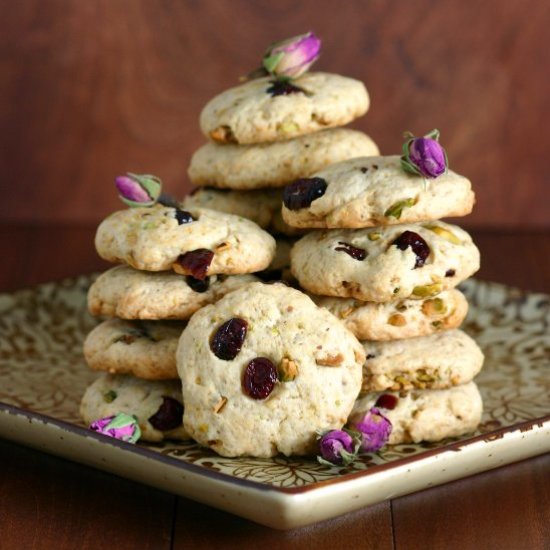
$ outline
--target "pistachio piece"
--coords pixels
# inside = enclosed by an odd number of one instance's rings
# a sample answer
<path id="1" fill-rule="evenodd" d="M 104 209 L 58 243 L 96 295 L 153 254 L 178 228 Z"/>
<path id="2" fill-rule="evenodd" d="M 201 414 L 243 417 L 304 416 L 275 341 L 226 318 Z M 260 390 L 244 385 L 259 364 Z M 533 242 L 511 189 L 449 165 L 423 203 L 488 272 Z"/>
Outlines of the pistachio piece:
<path id="1" fill-rule="evenodd" d="M 297 124 L 292 121 L 286 121 L 288 122 L 283 122 L 279 127 L 278 129 L 280 133 L 284 134 L 288 134 L 296 132 L 298 128 Z"/>
<path id="2" fill-rule="evenodd" d="M 460 239 L 449 230 L 439 226 L 435 225 L 426 225 L 425 228 L 435 233 L 446 240 L 454 244 L 461 244 Z"/>
<path id="3" fill-rule="evenodd" d="M 423 372 L 419 372 L 416 377 L 418 381 L 426 383 L 432 383 L 436 381 L 436 376 Z"/>
<path id="4" fill-rule="evenodd" d="M 237 143 L 237 142 L 231 128 L 226 125 L 222 125 L 211 131 L 209 135 L 210 135 L 211 139 L 217 142 L 228 143 Z"/>
<path id="5" fill-rule="evenodd" d="M 399 327 L 404 326 L 408 323 L 407 322 L 404 316 L 399 313 L 395 313 L 397 314 L 392 314 L 388 319 L 388 323 L 393 326 L 397 326 Z"/>
<path id="6" fill-rule="evenodd" d="M 219 252 L 230 249 L 231 247 L 230 243 L 227 242 L 223 242 L 221 243 L 215 247 L 217 253 L 218 252 Z"/>
<path id="7" fill-rule="evenodd" d="M 447 307 L 444 301 L 440 298 L 433 298 L 435 299 L 430 299 L 423 302 L 422 307 L 422 312 L 427 316 L 433 316 L 442 315 L 446 313 Z"/>
<path id="8" fill-rule="evenodd" d="M 442 283 L 435 283 L 433 284 L 416 286 L 413 290 L 412 295 L 419 297 L 427 297 L 434 296 L 438 294 L 442 291 Z"/>
<path id="9" fill-rule="evenodd" d="M 109 390 L 103 394 L 103 398 L 106 404 L 107 403 L 112 403 L 117 397 L 117 392 L 113 390 Z"/>
<path id="10" fill-rule="evenodd" d="M 397 219 L 400 219 L 402 212 L 405 208 L 409 208 L 415 205 L 418 199 L 414 198 L 409 198 L 397 202 L 390 206 L 384 213 L 384 217 L 393 217 Z"/>
<path id="11" fill-rule="evenodd" d="M 294 380 L 298 374 L 298 370 L 296 362 L 288 358 L 283 358 L 278 368 L 279 378 L 280 382 L 289 382 Z"/>
<path id="12" fill-rule="evenodd" d="M 375 241 L 381 238 L 381 233 L 377 232 L 371 232 L 367 234 L 367 238 L 371 241 Z"/>
<path id="13" fill-rule="evenodd" d="M 317 365 L 326 366 L 337 366 L 341 364 L 344 358 L 339 352 L 338 354 L 334 355 L 327 354 L 326 356 L 317 358 L 315 360 Z"/>

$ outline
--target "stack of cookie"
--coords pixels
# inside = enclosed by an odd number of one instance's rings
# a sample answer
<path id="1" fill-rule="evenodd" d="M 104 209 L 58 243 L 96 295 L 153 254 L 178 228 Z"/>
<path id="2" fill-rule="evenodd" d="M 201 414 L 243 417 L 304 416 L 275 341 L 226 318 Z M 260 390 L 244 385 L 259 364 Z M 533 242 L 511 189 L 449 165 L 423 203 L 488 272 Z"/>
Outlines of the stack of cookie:
<path id="1" fill-rule="evenodd" d="M 457 226 L 439 221 L 442 217 L 467 215 L 473 207 L 474 195 L 468 179 L 448 170 L 433 179 L 407 172 L 399 156 L 370 156 L 339 163 L 288 186 L 284 193 L 283 219 L 294 228 L 323 229 L 310 232 L 295 244 L 291 253 L 291 269 L 301 286 L 313 295 L 315 301 L 336 315 L 363 343 L 366 353 L 361 396 L 354 410 L 359 416 L 376 405 L 394 424 L 389 443 L 432 441 L 472 431 L 479 422 L 482 408 L 480 394 L 472 380 L 482 367 L 483 355 L 474 341 L 458 328 L 467 313 L 467 300 L 455 287 L 479 269 L 479 252 L 466 232 Z"/>
<path id="2" fill-rule="evenodd" d="M 90 314 L 108 318 L 91 331 L 84 344 L 84 354 L 90 369 L 106 372 L 87 389 L 81 404 L 81 416 L 88 422 L 122 413 L 136 416 L 143 440 L 158 441 L 164 438 L 187 439 L 188 435 L 182 424 L 183 410 L 181 385 L 176 366 L 176 350 L 179 338 L 188 320 L 194 312 L 228 293 L 257 280 L 251 273 L 264 270 L 273 260 L 275 253 L 275 240 L 251 221 L 231 215 L 200 208 L 183 209 L 158 203 L 149 207 L 138 207 L 116 212 L 103 221 L 98 228 L 95 243 L 100 256 L 109 261 L 121 264 L 100 275 L 89 290 L 88 301 Z"/>
<path id="3" fill-rule="evenodd" d="M 366 113 L 369 106 L 369 97 L 363 84 L 357 80 L 333 74 L 307 72 L 290 82 L 277 80 L 272 75 L 254 79 L 221 93 L 206 105 L 200 116 L 201 130 L 210 141 L 199 149 L 192 158 L 188 173 L 193 184 L 199 186 L 183 203 L 186 208 L 197 207 L 211 208 L 249 218 L 276 236 L 281 250 L 278 261 L 272 268 L 284 267 L 286 250 L 290 248 L 285 238 L 300 235 L 303 231 L 291 227 L 281 219 L 282 187 L 298 178 L 305 177 L 334 163 L 361 156 L 378 154 L 378 148 L 371 138 L 362 132 L 340 127 Z"/>

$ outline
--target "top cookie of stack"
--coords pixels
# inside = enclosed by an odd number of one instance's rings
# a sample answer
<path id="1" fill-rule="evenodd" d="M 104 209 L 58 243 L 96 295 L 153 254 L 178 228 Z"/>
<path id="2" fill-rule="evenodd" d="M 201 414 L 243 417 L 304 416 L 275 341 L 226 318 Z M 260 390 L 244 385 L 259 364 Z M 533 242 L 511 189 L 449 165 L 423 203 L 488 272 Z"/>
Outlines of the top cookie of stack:
<path id="1" fill-rule="evenodd" d="M 192 158 L 188 173 L 193 184 L 216 189 L 199 189 L 185 200 L 185 206 L 208 206 L 232 213 L 247 216 L 274 233 L 292 235 L 298 233 L 280 220 L 281 188 L 298 178 L 306 177 L 334 163 L 361 156 L 378 154 L 378 147 L 365 133 L 340 127 L 367 113 L 369 105 L 369 96 L 362 82 L 340 75 L 306 71 L 319 56 L 320 42 L 311 32 L 273 45 L 269 48 L 263 60 L 263 67 L 250 75 L 249 80 L 216 96 L 203 109 L 200 118 L 201 130 L 210 141 L 198 150 Z M 271 214 L 267 220 L 258 216 L 267 208 Z"/>

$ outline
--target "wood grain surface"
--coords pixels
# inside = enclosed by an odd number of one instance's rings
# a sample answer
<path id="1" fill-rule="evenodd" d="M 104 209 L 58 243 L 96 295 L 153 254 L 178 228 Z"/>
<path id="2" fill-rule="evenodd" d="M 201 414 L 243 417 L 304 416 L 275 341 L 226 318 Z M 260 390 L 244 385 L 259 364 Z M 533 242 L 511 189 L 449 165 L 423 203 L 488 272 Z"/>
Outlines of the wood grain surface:
<path id="1" fill-rule="evenodd" d="M 197 503 L 0 440 L 0 550 L 41 549 L 63 550 L 109 548 L 120 550 L 142 548 L 255 549 L 270 546 L 274 548 L 347 550 L 351 548 L 413 550 L 514 550 L 550 548 L 550 455 L 535 458 L 386 502 L 316 525 L 287 532 L 278 532 Z M 0 269 L 0 292 L 106 267 L 95 255 L 92 244 L 95 227 L 91 225 L 0 225 L 0 249 L 7 269 Z M 479 277 L 537 291 L 550 291 L 550 232 L 504 232 L 476 231 L 474 237 L 484 260 Z"/>
<path id="2" fill-rule="evenodd" d="M 474 214 L 463 222 L 475 227 L 549 227 L 550 207 L 546 189 L 549 181 L 547 129 L 550 121 L 548 34 L 550 6 L 546 0 L 465 2 L 461 0 L 418 0 L 414 2 L 305 0 L 252 1 L 72 0 L 25 0 L 0 3 L 0 147 L 2 164 L 0 219 L 4 221 L 96 221 L 118 206 L 112 184 L 115 175 L 127 171 L 158 173 L 172 193 L 182 195 L 189 187 L 185 172 L 192 152 L 204 142 L 198 127 L 198 114 L 206 102 L 257 65 L 264 48 L 270 41 L 313 29 L 323 40 L 323 54 L 316 68 L 364 79 L 372 96 L 372 110 L 355 125 L 373 135 L 384 153 L 399 152 L 404 129 L 419 134 L 439 126 L 453 169 L 472 178 L 479 200 Z"/>

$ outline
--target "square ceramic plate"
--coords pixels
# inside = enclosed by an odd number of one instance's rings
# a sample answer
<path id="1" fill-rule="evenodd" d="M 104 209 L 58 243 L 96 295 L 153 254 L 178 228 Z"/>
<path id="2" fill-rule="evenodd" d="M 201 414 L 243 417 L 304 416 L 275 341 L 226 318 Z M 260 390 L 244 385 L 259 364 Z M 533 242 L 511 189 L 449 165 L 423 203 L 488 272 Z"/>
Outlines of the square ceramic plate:
<path id="1" fill-rule="evenodd" d="M 87 430 L 78 417 L 78 405 L 85 388 L 96 376 L 86 368 L 81 351 L 83 338 L 96 323 L 86 312 L 86 293 L 93 276 L 81 277 L 0 296 L 0 436 L 43 451 L 55 454 L 197 500 L 272 527 L 286 529 L 320 521 L 381 501 L 550 451 L 550 296 L 530 294 L 496 284 L 469 280 L 463 288 L 472 306 L 464 329 L 474 336 L 486 354 L 485 367 L 476 379 L 484 399 L 484 416 L 477 432 L 461 438 L 437 443 L 388 447 L 380 453 L 362 456 L 360 460 L 347 468 L 325 467 L 310 459 L 277 457 L 273 459 L 223 458 L 194 444 L 133 445 L 117 441 Z"/>

